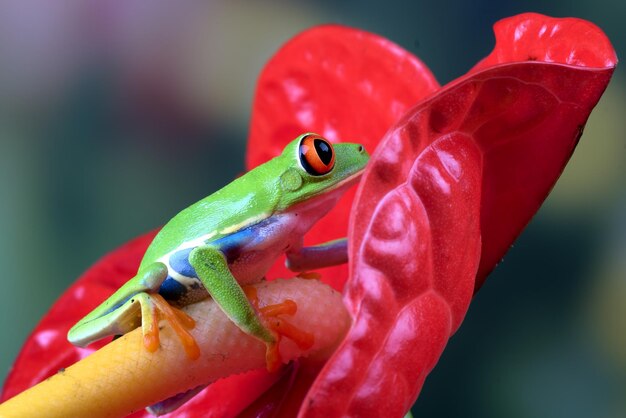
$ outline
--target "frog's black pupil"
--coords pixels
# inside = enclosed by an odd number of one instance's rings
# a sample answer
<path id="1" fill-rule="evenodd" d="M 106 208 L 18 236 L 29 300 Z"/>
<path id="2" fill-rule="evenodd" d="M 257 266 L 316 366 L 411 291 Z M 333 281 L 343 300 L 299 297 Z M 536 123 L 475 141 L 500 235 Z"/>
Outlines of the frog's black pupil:
<path id="1" fill-rule="evenodd" d="M 315 139 L 314 144 L 316 151 L 321 161 L 326 165 L 330 163 L 332 159 L 332 150 L 328 143 L 323 140 L 319 139 Z"/>

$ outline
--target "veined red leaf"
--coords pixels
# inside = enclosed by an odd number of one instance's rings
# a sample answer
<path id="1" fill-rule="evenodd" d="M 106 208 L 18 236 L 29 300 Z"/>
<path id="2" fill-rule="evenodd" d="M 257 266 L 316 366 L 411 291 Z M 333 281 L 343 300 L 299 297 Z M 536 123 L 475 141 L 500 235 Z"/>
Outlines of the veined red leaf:
<path id="1" fill-rule="evenodd" d="M 336 25 L 325 25 L 308 30 L 293 38 L 278 51 L 265 67 L 259 79 L 254 102 L 247 156 L 247 168 L 250 169 L 278 155 L 289 141 L 304 132 L 315 132 L 334 142 L 357 142 L 363 144 L 369 152 L 373 152 L 386 131 L 411 105 L 440 87 L 430 72 L 418 58 L 386 39 L 364 31 Z M 349 213 L 356 190 L 348 192 L 335 208 L 310 231 L 304 239 L 307 246 L 346 236 Z M 321 270 L 322 280 L 341 291 L 348 275 L 346 265 Z M 284 258 L 275 264 L 268 277 L 288 277 L 293 274 L 284 269 Z"/>
<path id="2" fill-rule="evenodd" d="M 368 170 L 376 176 L 396 176 L 400 171 L 393 168 L 399 163 L 398 159 L 414 161 L 403 181 L 383 195 L 370 218 L 360 220 L 365 224 L 361 247 L 352 247 L 350 264 L 353 272 L 345 299 L 356 320 L 349 334 L 315 383 L 303 405 L 302 417 L 331 416 L 403 416 L 412 404 L 428 372 L 434 367 L 449 337 L 459 325 L 473 294 L 475 274 L 478 266 L 480 245 L 479 221 L 482 156 L 470 136 L 459 134 L 451 134 L 439 138 L 416 157 L 418 136 L 405 137 L 406 147 L 381 149 Z"/>
<path id="3" fill-rule="evenodd" d="M 576 19 L 555 19 L 535 14 L 525 14 L 501 21 L 496 26 L 497 43 L 494 52 L 471 71 L 414 107 L 389 131 L 372 158 L 361 183 L 352 215 L 349 235 L 351 276 L 345 299 L 355 321 L 346 339 L 320 374 L 303 405 L 300 416 L 402 416 L 417 397 L 425 376 L 430 372 L 450 336 L 460 325 L 469 304 L 468 286 L 477 289 L 539 207 L 558 178 L 579 139 L 586 120 L 607 85 L 616 62 L 614 52 L 604 34 L 592 24 Z M 475 172 L 482 173 L 480 187 L 469 187 L 474 193 L 447 194 L 448 199 L 429 212 L 427 203 L 443 194 L 441 189 L 425 187 L 413 194 L 407 192 L 407 184 L 447 184 L 449 178 L 476 179 Z M 440 153 L 442 168 L 419 171 L 420 160 Z M 472 236 L 467 217 L 480 217 L 480 232 Z M 480 254 L 480 267 L 475 284 L 472 260 Z M 435 152 L 445 144 L 453 144 L 445 152 Z M 581 36 L 596 41 L 578 43 Z M 463 160 L 461 156 L 475 153 L 476 157 Z M 475 248 L 483 237 L 481 252 Z M 465 209 L 465 217 L 457 217 Z"/>

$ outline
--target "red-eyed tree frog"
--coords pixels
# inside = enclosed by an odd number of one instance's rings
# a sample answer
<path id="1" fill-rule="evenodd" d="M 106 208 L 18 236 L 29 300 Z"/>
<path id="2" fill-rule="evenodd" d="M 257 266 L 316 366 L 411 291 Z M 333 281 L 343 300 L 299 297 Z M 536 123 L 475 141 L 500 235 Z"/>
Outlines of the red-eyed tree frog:
<path id="1" fill-rule="evenodd" d="M 280 336 L 268 323 L 260 312 L 249 300 L 242 286 L 262 280 L 270 267 L 279 255 L 286 253 L 288 269 L 299 272 L 347 262 L 347 245 L 345 239 L 310 247 L 303 247 L 303 235 L 330 210 L 344 192 L 357 181 L 369 158 L 362 145 L 347 143 L 332 144 L 317 134 L 305 133 L 289 143 L 280 155 L 245 174 L 223 188 L 182 211 L 169 221 L 156 236 L 148 248 L 140 264 L 137 274 L 105 301 L 70 329 L 67 339 L 73 344 L 83 346 L 106 336 L 124 334 L 142 325 L 145 347 L 152 352 L 159 348 L 158 319 L 163 318 L 169 321 L 191 358 L 199 357 L 199 350 L 193 338 L 185 329 L 193 326 L 193 320 L 176 308 L 211 296 L 225 313 L 240 329 L 267 344 L 267 366 L 272 371 L 281 364 L 277 346 Z"/>

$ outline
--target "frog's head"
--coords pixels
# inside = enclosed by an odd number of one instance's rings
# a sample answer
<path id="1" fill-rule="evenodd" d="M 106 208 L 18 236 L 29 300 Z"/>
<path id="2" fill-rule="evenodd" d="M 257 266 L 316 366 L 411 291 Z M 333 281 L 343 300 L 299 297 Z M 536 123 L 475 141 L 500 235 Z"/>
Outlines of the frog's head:
<path id="1" fill-rule="evenodd" d="M 341 143 L 333 144 L 319 135 L 312 133 L 304 133 L 286 146 L 280 157 L 283 161 L 284 169 L 280 177 L 281 198 L 279 204 L 279 210 L 284 210 L 300 203 L 313 201 L 337 200 L 348 187 L 356 182 L 362 173 L 370 157 L 362 145 L 351 143 Z M 328 202 L 331 206 L 333 202 Z"/>

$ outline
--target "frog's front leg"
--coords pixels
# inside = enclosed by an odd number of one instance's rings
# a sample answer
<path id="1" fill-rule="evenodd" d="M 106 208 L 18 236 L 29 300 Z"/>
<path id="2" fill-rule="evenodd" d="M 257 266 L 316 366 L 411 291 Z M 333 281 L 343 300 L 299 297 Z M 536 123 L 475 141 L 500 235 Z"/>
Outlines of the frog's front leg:
<path id="1" fill-rule="evenodd" d="M 309 348 L 313 344 L 312 337 L 300 331 L 285 321 L 274 317 L 284 314 L 293 315 L 297 308 L 293 301 L 288 300 L 281 304 L 269 306 L 258 309 L 268 326 L 265 325 L 255 309 L 252 305 L 246 294 L 230 271 L 224 254 L 216 248 L 211 246 L 202 246 L 194 249 L 189 255 L 189 261 L 207 291 L 224 312 L 241 330 L 265 343 L 267 347 L 266 358 L 268 370 L 273 371 L 280 367 L 281 361 L 278 346 L 282 335 L 286 336 L 291 339 L 304 349 Z M 253 302 L 257 306 L 256 298 L 252 295 Z"/>
<path id="2" fill-rule="evenodd" d="M 348 261 L 347 244 L 347 238 L 342 238 L 314 246 L 291 249 L 286 252 L 286 265 L 289 270 L 296 272 L 302 272 L 346 263 Z"/>

